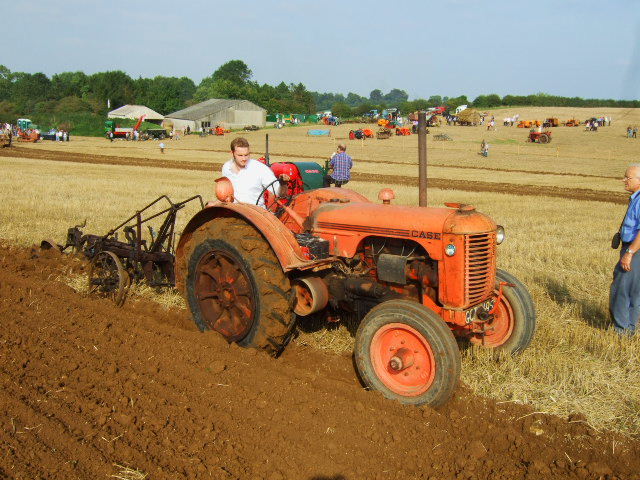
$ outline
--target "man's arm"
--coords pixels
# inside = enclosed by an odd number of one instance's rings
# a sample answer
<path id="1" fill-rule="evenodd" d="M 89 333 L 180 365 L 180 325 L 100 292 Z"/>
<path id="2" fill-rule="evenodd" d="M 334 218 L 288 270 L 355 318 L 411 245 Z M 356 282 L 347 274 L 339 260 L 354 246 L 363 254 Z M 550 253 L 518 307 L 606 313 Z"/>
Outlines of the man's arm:
<path id="1" fill-rule="evenodd" d="M 270 189 L 275 196 L 280 197 L 286 196 L 288 188 L 287 187 L 287 183 L 290 179 L 288 175 L 284 174 L 279 175 L 277 179 L 271 169 L 265 166 L 265 174 L 262 179 L 263 188 L 267 188 L 270 184 L 271 185 Z M 279 182 L 276 188 L 275 184 L 276 179 Z"/>
<path id="2" fill-rule="evenodd" d="M 640 232 L 629 246 L 627 250 L 623 255 L 620 260 L 620 264 L 624 271 L 629 271 L 632 269 L 631 264 L 634 254 L 636 254 L 640 248 Z"/>
<path id="3" fill-rule="evenodd" d="M 626 251 L 623 255 L 620 260 L 620 264 L 624 271 L 629 271 L 632 269 L 631 264 L 634 254 L 636 254 L 640 248 L 640 232 L 639 232 L 629 246 Z M 627 212 L 632 215 L 636 223 L 640 220 L 639 213 L 640 202 L 636 199 L 635 199 L 633 208 L 634 212 Z"/>

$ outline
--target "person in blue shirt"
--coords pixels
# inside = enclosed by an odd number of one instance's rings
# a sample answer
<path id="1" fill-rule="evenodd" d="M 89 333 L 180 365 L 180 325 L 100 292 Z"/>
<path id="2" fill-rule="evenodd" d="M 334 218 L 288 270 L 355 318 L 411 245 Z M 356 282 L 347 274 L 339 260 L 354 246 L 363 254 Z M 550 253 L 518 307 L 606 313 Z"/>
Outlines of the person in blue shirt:
<path id="1" fill-rule="evenodd" d="M 640 257 L 637 253 L 640 247 L 640 164 L 633 164 L 627 168 L 623 179 L 625 190 L 631 193 L 628 209 L 620 230 L 621 244 L 620 261 L 616 264 L 610 291 L 610 310 L 615 329 L 618 333 L 634 335 L 640 314 Z"/>

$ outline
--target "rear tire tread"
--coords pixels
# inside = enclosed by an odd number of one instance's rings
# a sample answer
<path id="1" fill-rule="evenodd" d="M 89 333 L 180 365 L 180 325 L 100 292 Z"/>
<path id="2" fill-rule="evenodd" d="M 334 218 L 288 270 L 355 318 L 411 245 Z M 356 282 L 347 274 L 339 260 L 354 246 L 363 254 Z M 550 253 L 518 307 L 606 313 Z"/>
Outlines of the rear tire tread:
<path id="1" fill-rule="evenodd" d="M 276 356 L 284 349 L 295 325 L 295 317 L 292 307 L 295 297 L 289 279 L 285 274 L 269 244 L 259 231 L 242 219 L 231 217 L 214 219 L 197 228 L 184 246 L 184 259 L 188 270 L 193 253 L 199 245 L 208 240 L 218 240 L 233 246 L 251 268 L 257 290 L 257 316 L 254 326 L 244 339 L 237 342 L 240 346 L 258 348 Z M 194 320 L 201 330 L 205 330 L 204 325 L 197 317 L 197 313 L 192 310 Z M 188 273 L 186 281 L 186 288 L 188 293 L 190 280 Z"/>

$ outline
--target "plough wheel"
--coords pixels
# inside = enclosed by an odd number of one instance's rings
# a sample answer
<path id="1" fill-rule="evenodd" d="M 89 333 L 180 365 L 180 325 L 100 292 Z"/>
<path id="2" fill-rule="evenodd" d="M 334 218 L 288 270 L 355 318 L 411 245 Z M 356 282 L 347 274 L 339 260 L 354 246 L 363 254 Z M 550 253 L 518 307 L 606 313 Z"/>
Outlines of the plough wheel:
<path id="1" fill-rule="evenodd" d="M 93 259 L 91 263 L 88 276 L 89 288 L 89 293 L 113 300 L 117 306 L 122 306 L 125 300 L 126 294 L 130 284 L 130 279 L 119 258 L 113 253 L 109 251 L 101 251 Z"/>

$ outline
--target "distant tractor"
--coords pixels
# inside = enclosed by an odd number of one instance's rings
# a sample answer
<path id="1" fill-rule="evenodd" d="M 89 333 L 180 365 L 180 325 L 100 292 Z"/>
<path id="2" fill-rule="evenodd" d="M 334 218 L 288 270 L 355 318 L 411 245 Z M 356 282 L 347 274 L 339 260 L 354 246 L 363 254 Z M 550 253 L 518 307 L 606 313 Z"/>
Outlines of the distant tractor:
<path id="1" fill-rule="evenodd" d="M 546 144 L 551 142 L 552 136 L 552 132 L 548 130 L 543 132 L 544 131 L 539 131 L 532 129 L 529 134 L 527 142 Z"/>
<path id="2" fill-rule="evenodd" d="M 575 127 L 580 126 L 581 122 L 578 120 L 574 118 L 568 120 L 563 124 L 567 127 Z"/>
<path id="3" fill-rule="evenodd" d="M 557 127 L 561 124 L 560 123 L 558 118 L 548 118 L 543 122 L 542 126 L 546 128 L 553 127 Z"/>
<path id="4" fill-rule="evenodd" d="M 383 127 L 376 132 L 376 138 L 379 139 L 386 139 L 391 138 L 391 137 L 393 133 L 392 131 L 388 129 Z"/>
<path id="5" fill-rule="evenodd" d="M 351 130 L 349 133 L 349 139 L 352 140 L 356 139 L 373 138 L 374 134 L 373 130 L 369 129 L 360 129 L 356 130 Z"/>
<path id="6" fill-rule="evenodd" d="M 133 138 L 134 132 L 139 129 L 143 121 L 144 121 L 145 115 L 142 115 L 138 120 L 134 127 L 119 127 L 114 120 L 109 120 L 105 121 L 104 127 L 104 131 L 106 138 L 111 139 L 122 139 L 129 140 Z"/>

